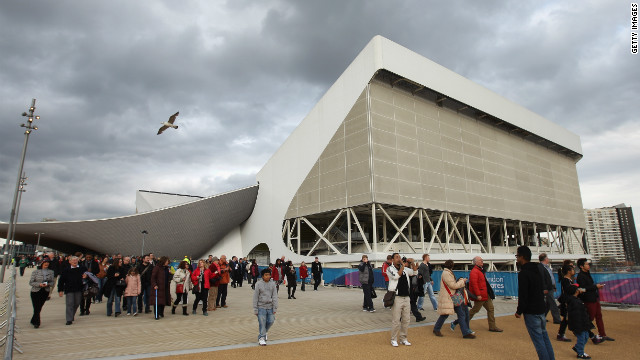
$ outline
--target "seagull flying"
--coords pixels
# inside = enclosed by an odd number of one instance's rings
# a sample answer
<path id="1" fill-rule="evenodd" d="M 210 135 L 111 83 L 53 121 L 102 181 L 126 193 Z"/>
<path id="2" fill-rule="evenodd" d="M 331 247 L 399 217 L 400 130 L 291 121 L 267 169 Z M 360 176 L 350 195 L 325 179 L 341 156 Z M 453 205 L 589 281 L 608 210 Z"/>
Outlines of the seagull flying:
<path id="1" fill-rule="evenodd" d="M 163 132 L 170 127 L 176 129 L 178 129 L 178 126 L 173 124 L 179 114 L 179 112 L 177 112 L 171 116 L 167 122 L 162 122 L 163 126 L 159 129 L 157 135 L 159 135 Z"/>

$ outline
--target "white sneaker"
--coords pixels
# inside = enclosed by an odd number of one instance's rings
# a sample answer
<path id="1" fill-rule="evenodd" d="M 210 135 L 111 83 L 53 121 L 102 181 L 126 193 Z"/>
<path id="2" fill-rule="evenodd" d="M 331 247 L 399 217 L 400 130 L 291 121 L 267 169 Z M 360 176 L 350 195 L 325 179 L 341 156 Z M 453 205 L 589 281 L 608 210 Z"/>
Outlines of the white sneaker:
<path id="1" fill-rule="evenodd" d="M 395 340 L 391 340 L 391 345 L 394 347 L 398 347 L 398 342 Z"/>
<path id="2" fill-rule="evenodd" d="M 406 340 L 401 341 L 402 344 L 406 346 L 411 346 L 411 343 L 407 341 L 409 340 L 404 339 Z"/>
<path id="3" fill-rule="evenodd" d="M 262 338 L 260 338 L 259 341 L 259 345 L 262 346 L 266 346 L 267 344 L 266 345 L 266 340 Z"/>

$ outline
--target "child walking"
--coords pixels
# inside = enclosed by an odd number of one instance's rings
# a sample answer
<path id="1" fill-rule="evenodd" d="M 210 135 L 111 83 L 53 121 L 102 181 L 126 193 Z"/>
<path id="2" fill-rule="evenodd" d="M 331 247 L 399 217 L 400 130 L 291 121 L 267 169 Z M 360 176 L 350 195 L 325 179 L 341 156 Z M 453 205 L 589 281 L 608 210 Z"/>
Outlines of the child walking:
<path id="1" fill-rule="evenodd" d="M 141 283 L 140 276 L 136 267 L 132 267 L 128 272 L 125 280 L 126 282 L 126 287 L 124 293 L 127 305 L 127 315 L 137 316 L 137 298 L 141 291 Z"/>
<path id="2" fill-rule="evenodd" d="M 256 284 L 253 299 L 253 304 L 254 314 L 257 316 L 259 324 L 259 333 L 258 342 L 261 347 L 266 345 L 268 331 L 275 321 L 275 316 L 278 305 L 278 296 L 275 282 L 271 280 L 271 270 L 268 268 L 261 271 L 262 281 L 258 281 Z"/>
<path id="3" fill-rule="evenodd" d="M 594 327 L 590 320 L 583 302 L 577 296 L 581 293 L 577 285 L 571 285 L 569 293 L 572 295 L 567 298 L 568 312 L 568 327 L 573 332 L 577 339 L 576 345 L 572 348 L 577 354 L 577 358 L 584 359 L 592 359 L 589 355 L 584 352 L 585 346 L 589 338 L 589 331 Z"/>

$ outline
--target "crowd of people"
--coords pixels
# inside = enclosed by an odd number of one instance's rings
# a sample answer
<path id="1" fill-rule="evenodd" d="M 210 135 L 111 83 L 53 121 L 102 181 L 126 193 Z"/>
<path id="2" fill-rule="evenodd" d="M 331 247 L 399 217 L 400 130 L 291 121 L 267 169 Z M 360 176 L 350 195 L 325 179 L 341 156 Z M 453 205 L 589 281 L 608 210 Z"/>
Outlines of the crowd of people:
<path id="1" fill-rule="evenodd" d="M 101 303 L 106 299 L 106 315 L 118 317 L 125 311 L 127 316 L 152 313 L 157 321 L 165 316 L 165 306 L 171 306 L 172 315 L 180 308 L 182 316 L 189 316 L 187 299 L 190 292 L 196 296 L 191 306 L 191 314 L 196 315 L 201 304 L 202 316 L 221 308 L 227 308 L 228 286 L 241 288 L 245 279 L 254 291 L 253 310 L 258 319 L 259 331 L 258 344 L 266 345 L 268 331 L 275 320 L 280 285 L 286 286 L 288 299 L 295 299 L 298 281 L 303 292 L 308 281 L 317 289 L 322 280 L 322 265 L 317 257 L 309 268 L 303 261 L 297 270 L 292 261 L 286 261 L 284 256 L 260 271 L 256 261 L 233 256 L 229 262 L 225 255 L 192 261 L 186 257 L 172 270 L 169 257 L 156 258 L 153 253 L 137 257 L 117 255 L 95 257 L 91 254 L 76 254 L 64 257 L 49 253 L 37 260 L 40 265 L 30 274 L 31 296 L 34 310 L 31 324 L 37 329 L 40 325 L 40 314 L 44 305 L 56 288 L 60 297 L 65 296 L 66 324 L 72 326 L 78 307 L 82 316 L 90 315 L 92 304 Z M 590 339 L 595 344 L 615 340 L 606 334 L 597 291 L 605 285 L 594 283 L 590 273 L 590 262 L 586 259 L 579 259 L 576 265 L 569 259 L 557 270 L 561 292 L 557 300 L 554 295 L 557 287 L 552 267 L 546 254 L 539 254 L 539 263 L 531 262 L 531 250 L 524 245 L 517 249 L 516 259 L 521 268 L 518 277 L 518 305 L 515 317 L 524 317 L 525 325 L 540 359 L 555 359 L 547 332 L 547 314 L 551 311 L 553 323 L 559 325 L 556 340 L 564 342 L 573 341 L 566 337 L 567 328 L 574 333 L 577 342 L 573 348 L 578 358 L 591 358 L 584 352 L 586 343 Z M 417 323 L 426 319 L 422 314 L 425 296 L 429 298 L 434 311 L 439 315 L 433 329 L 434 336 L 443 337 L 442 327 L 450 315 L 457 315 L 449 326 L 453 332 L 458 325 L 463 339 L 475 339 L 477 333 L 470 328 L 470 321 L 482 308 L 486 309 L 489 332 L 503 332 L 496 324 L 493 302 L 495 295 L 485 275 L 487 270 L 481 256 L 474 257 L 469 279 L 456 277 L 453 271 L 455 264 L 453 260 L 444 261 L 437 299 L 434 293 L 433 267 L 428 254 L 422 255 L 422 263 L 395 253 L 388 256 L 381 269 L 386 288 L 383 303 L 392 313 L 391 346 L 411 345 L 406 336 L 411 315 Z M 374 286 L 374 268 L 364 254 L 358 268 L 363 297 L 362 311 L 375 313 L 373 298 L 377 298 Z M 593 320 L 597 326 L 598 334 L 593 333 Z"/>

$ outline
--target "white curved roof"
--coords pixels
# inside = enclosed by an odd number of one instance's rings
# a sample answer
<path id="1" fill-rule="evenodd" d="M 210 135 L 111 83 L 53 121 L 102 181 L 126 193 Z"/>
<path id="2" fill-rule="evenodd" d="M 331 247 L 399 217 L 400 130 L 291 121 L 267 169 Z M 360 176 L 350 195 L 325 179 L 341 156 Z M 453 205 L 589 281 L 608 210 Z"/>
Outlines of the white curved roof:
<path id="1" fill-rule="evenodd" d="M 142 254 L 142 230 L 147 230 L 149 234 L 145 237 L 144 252 L 174 257 L 180 257 L 187 255 L 203 254 L 233 229 L 246 220 L 252 213 L 258 193 L 258 184 L 250 187 L 232 191 L 179 205 L 139 214 L 115 218 L 80 221 L 24 223 L 17 224 L 15 236 L 16 240 L 35 244 L 37 239 L 34 233 L 39 232 L 45 233 L 40 240 L 41 245 L 68 252 L 75 251 L 80 247 L 100 253 Z M 0 236 L 6 236 L 8 224 L 3 222 L 0 226 Z"/>

